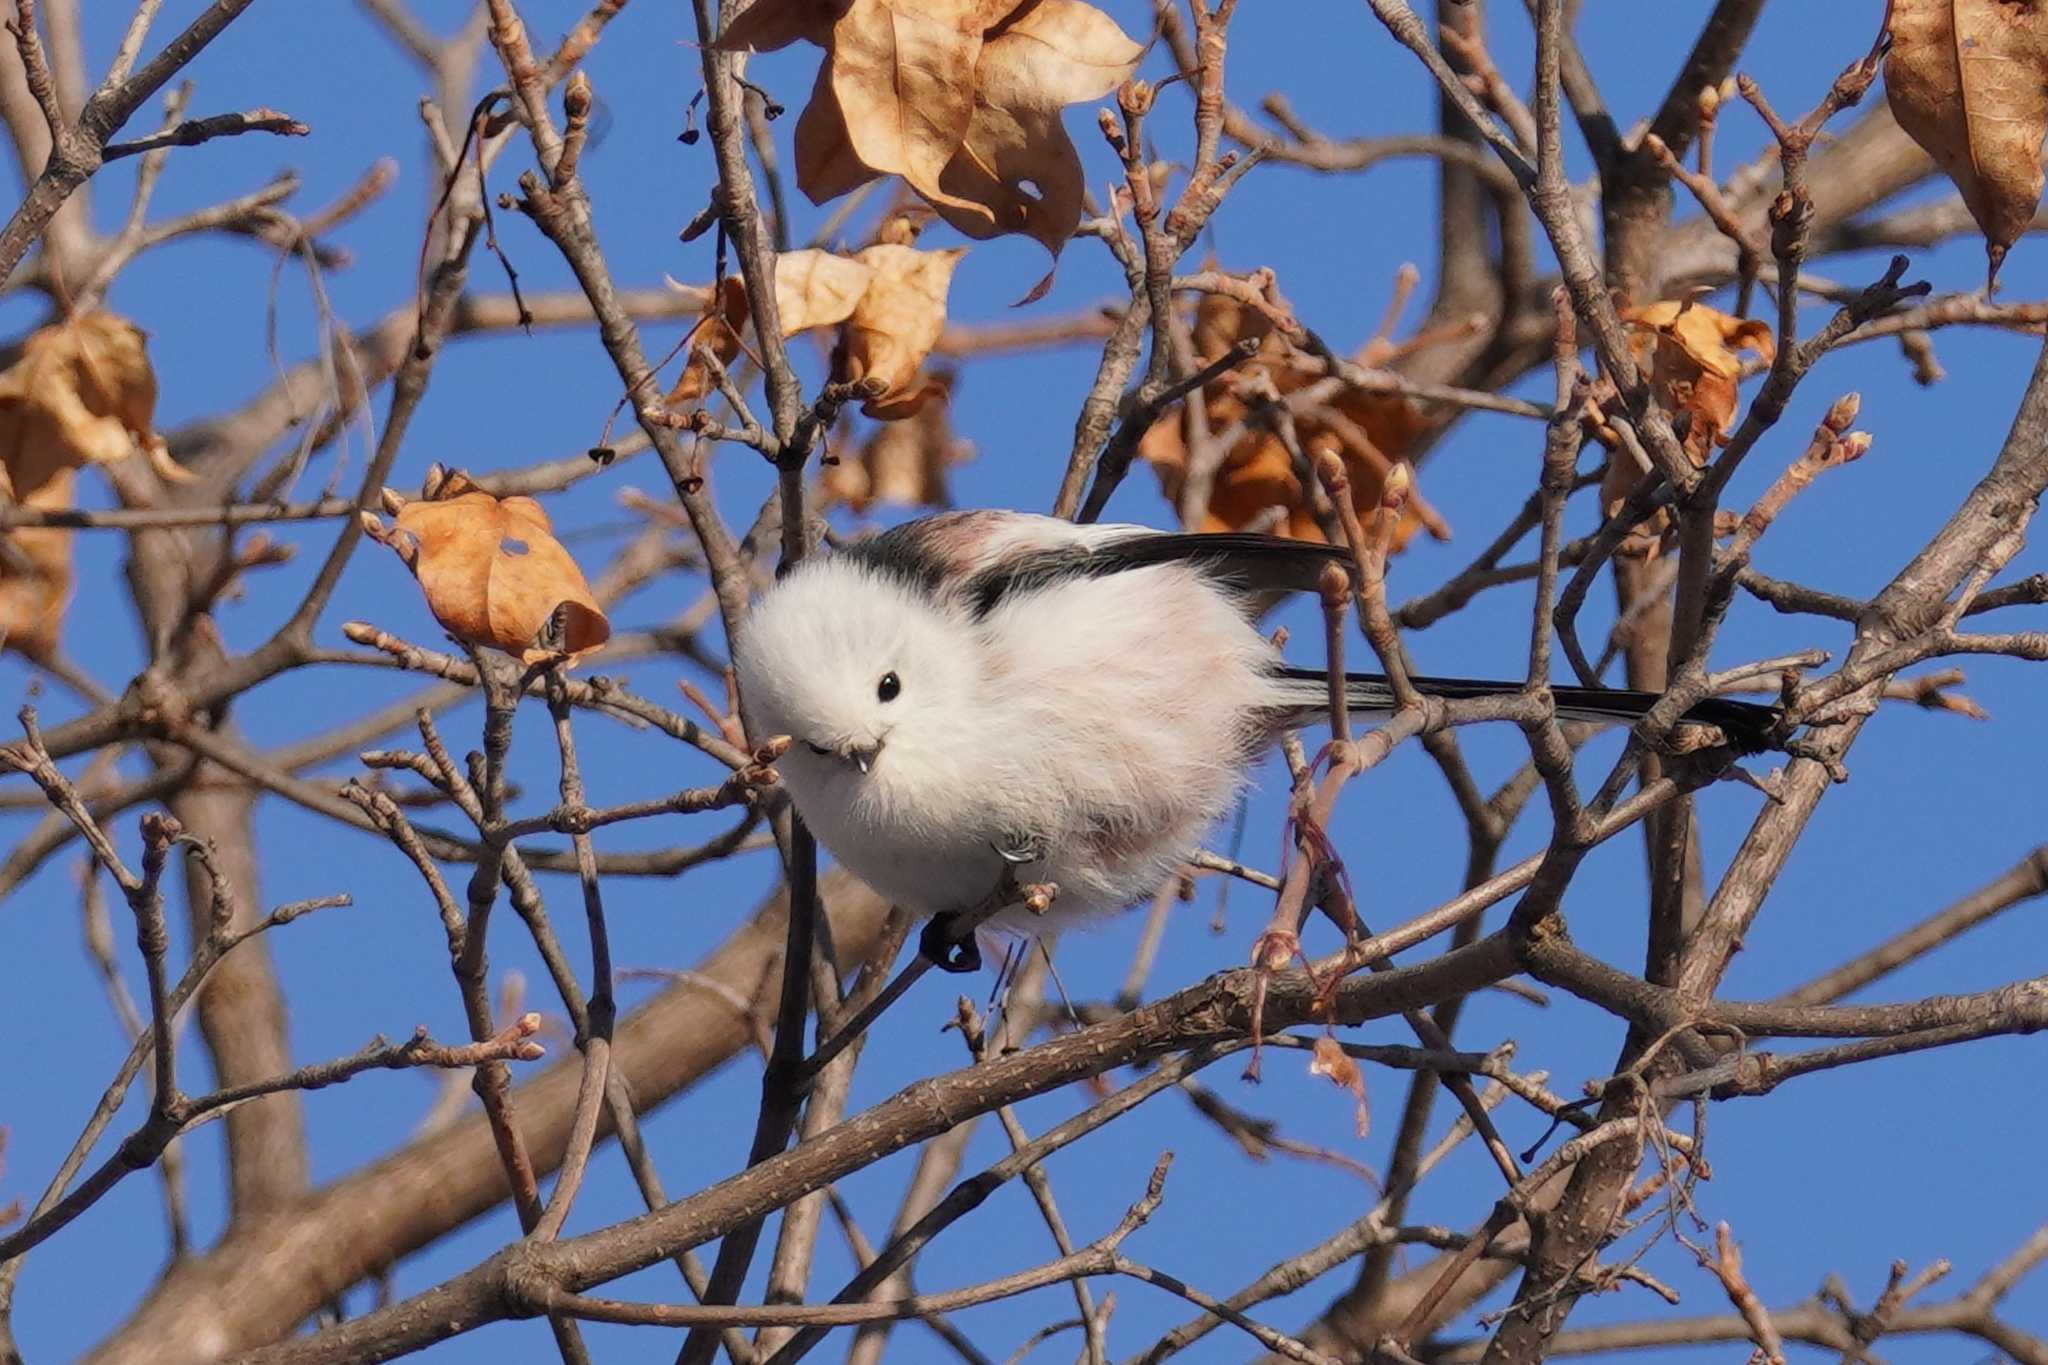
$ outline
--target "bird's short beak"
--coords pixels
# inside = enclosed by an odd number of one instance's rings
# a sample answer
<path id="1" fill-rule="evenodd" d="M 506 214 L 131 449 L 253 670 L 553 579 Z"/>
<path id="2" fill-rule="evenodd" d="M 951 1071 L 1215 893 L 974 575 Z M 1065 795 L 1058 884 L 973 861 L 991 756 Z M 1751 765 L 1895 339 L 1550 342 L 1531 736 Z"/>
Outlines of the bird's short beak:
<path id="1" fill-rule="evenodd" d="M 863 776 L 868 773 L 881 752 L 882 744 L 879 740 L 865 747 L 849 741 L 838 749 L 839 757 L 854 765 Z"/>

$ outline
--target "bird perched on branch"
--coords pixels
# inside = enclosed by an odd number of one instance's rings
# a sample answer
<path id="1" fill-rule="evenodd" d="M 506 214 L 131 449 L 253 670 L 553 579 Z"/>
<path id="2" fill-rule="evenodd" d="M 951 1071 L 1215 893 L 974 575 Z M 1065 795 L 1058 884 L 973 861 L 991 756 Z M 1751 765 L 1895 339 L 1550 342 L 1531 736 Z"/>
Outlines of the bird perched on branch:
<path id="1" fill-rule="evenodd" d="M 971 511 L 930 516 L 796 566 L 756 604 L 737 641 L 735 661 L 749 733 L 793 739 L 777 765 L 798 811 L 826 848 L 885 898 L 931 919 L 920 946 L 939 965 L 966 972 L 980 965 L 970 929 L 954 920 L 1001 884 L 1054 884 L 1049 920 L 1066 923 L 1126 908 L 1175 873 L 1241 792 L 1250 766 L 1283 730 L 1329 715 L 1326 672 L 1287 666 L 1253 623 L 1257 600 L 1278 591 L 1314 591 L 1329 564 L 1357 568 L 1343 548 L 1255 534 L 1177 534 L 1000 511 Z M 1779 713 L 1766 706 L 1710 698 L 1683 719 L 1720 728 L 1728 746 L 1741 752 L 1766 745 Z M 1645 692 L 1557 686 L 1556 713 L 1567 720 L 1635 722 L 1658 700 Z M 1390 713 L 1396 697 L 1385 675 L 1349 673 L 1343 687 L 1351 713 Z M 1449 700 L 1515 694 L 1524 683 L 1414 677 L 1421 695 Z M 992 916 L 994 926 L 1025 933 L 1048 925 L 1020 904 Z"/>

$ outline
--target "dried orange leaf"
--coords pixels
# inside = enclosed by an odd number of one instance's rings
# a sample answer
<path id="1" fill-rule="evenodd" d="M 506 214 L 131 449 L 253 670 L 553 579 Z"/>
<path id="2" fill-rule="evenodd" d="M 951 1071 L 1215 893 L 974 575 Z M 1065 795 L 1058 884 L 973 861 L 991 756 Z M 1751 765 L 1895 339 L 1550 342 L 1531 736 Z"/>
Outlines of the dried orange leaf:
<path id="1" fill-rule="evenodd" d="M 746 323 L 748 308 L 744 286 L 739 278 L 728 276 L 707 302 L 702 315 L 688 339 L 691 355 L 676 383 L 664 396 L 667 405 L 678 407 L 701 401 L 713 388 L 709 370 L 696 358 L 696 349 L 701 346 L 715 357 L 721 366 L 730 366 L 740 353 L 741 341 L 740 334 Z"/>
<path id="2" fill-rule="evenodd" d="M 2041 5 L 2010 0 L 1894 0 L 1891 9 L 1891 49 L 1885 67 L 1886 96 L 1899 125 L 1934 159 L 1954 183 L 1985 236 L 1992 282 L 2009 248 L 2028 228 L 2040 203 L 2044 180 L 2040 149 L 2048 129 L 2048 13 Z"/>
<path id="3" fill-rule="evenodd" d="M 128 320 L 106 311 L 91 311 L 40 329 L 26 339 L 16 363 L 0 375 L 0 466 L 4 466 L 4 488 L 22 499 L 60 470 L 122 459 L 140 449 L 163 476 L 180 481 L 191 476 L 173 463 L 153 424 L 158 385 L 146 351 L 146 334 Z"/>
<path id="4" fill-rule="evenodd" d="M 865 404 L 862 411 L 885 420 L 908 415 L 921 406 L 928 391 L 919 370 L 944 328 L 948 290 L 964 248 L 928 252 L 886 242 L 862 250 L 855 259 L 872 272 L 872 280 L 847 319 L 834 360 L 835 377 L 846 382 L 871 381 L 880 391 Z"/>
<path id="5" fill-rule="evenodd" d="M 948 470 L 974 457 L 974 445 L 955 436 L 949 421 L 954 375 L 946 372 L 932 376 L 924 390 L 927 399 L 908 420 L 886 421 L 874 430 L 856 457 L 842 459 L 826 468 L 820 483 L 827 503 L 844 503 L 858 513 L 878 504 L 931 507 L 949 507 Z"/>
<path id="6" fill-rule="evenodd" d="M 1259 355 L 1266 360 L 1284 360 L 1284 343 L 1274 334 L 1272 318 L 1237 299 L 1221 293 L 1204 293 L 1197 302 L 1192 329 L 1193 342 L 1203 363 L 1214 360 L 1240 341 L 1259 342 Z M 1204 261 L 1203 270 L 1214 270 L 1215 262 Z"/>
<path id="7" fill-rule="evenodd" d="M 1761 320 L 1741 319 L 1689 301 L 1663 301 L 1621 310 L 1620 315 L 1631 328 L 1630 347 L 1660 403 L 1675 417 L 1686 417 L 1683 445 L 1693 464 L 1704 467 L 1714 446 L 1731 432 L 1739 405 L 1738 387 L 1743 367 L 1742 351 L 1769 362 L 1776 354 L 1772 329 Z M 1602 506 L 1610 515 L 1620 508 L 1649 470 L 1620 443 L 1606 439 L 1610 452 L 1601 488 Z M 1623 543 L 1622 553 L 1633 557 L 1655 557 L 1671 522 L 1667 514 L 1660 511 Z"/>
<path id="8" fill-rule="evenodd" d="M 1370 1115 L 1362 1073 L 1355 1060 L 1348 1055 L 1334 1037 L 1325 1034 L 1316 1040 L 1308 1070 L 1311 1075 L 1327 1077 L 1336 1085 L 1352 1094 L 1356 1102 L 1355 1123 L 1357 1135 L 1363 1139 L 1369 1131 Z"/>
<path id="9" fill-rule="evenodd" d="M 554 537 L 548 515 L 533 498 L 520 496 L 498 499 L 458 471 L 430 480 L 429 496 L 415 501 L 386 498 L 396 505 L 396 529 L 387 529 L 366 514 L 366 530 L 395 549 L 414 572 L 435 618 L 457 638 L 534 663 L 565 655 L 573 660 L 605 644 L 610 624 L 589 589 L 578 565 Z"/>
<path id="10" fill-rule="evenodd" d="M 1738 351 L 1749 350 L 1767 362 L 1776 355 L 1772 329 L 1762 320 L 1737 318 L 1712 308 L 1682 301 L 1666 301 L 1623 310 L 1623 319 L 1672 341 L 1695 365 L 1724 378 L 1737 379 L 1743 366 Z"/>

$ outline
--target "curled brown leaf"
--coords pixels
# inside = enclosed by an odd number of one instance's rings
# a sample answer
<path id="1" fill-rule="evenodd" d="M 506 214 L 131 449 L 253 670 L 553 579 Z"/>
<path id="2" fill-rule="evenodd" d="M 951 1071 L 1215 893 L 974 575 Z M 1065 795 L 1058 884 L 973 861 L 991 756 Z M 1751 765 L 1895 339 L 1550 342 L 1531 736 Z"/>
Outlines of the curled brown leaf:
<path id="1" fill-rule="evenodd" d="M 899 175 L 914 191 L 935 205 L 973 212 L 973 202 L 956 199 L 940 188 L 940 175 L 965 137 L 974 111 L 974 72 L 983 42 L 972 0 L 855 0 L 831 29 L 830 82 L 854 156 L 874 172 Z"/>
<path id="2" fill-rule="evenodd" d="M 823 45 L 828 39 L 831 26 L 848 8 L 850 0 L 755 0 L 731 19 L 716 45 L 727 50 L 774 51 L 802 39 Z"/>
<path id="3" fill-rule="evenodd" d="M 147 354 L 147 335 L 127 318 L 96 309 L 43 327 L 26 338 L 17 361 L 0 375 L 0 473 L 7 491 L 24 500 L 59 471 L 122 459 L 140 450 L 163 477 L 182 481 L 192 476 L 171 461 L 164 443 L 153 427 L 158 384 Z"/>
<path id="4" fill-rule="evenodd" d="M 51 512 L 74 506 L 75 472 L 83 465 L 119 461 L 140 451 L 163 478 L 183 482 L 192 476 L 173 462 L 153 423 L 158 391 L 144 332 L 128 319 L 96 309 L 44 326 L 26 338 L 14 363 L 0 374 L 0 493 L 29 508 Z M 0 647 L 45 660 L 57 651 L 64 612 L 73 591 L 72 531 L 51 527 L 23 527 L 8 533 L 0 552 Z"/>
<path id="5" fill-rule="evenodd" d="M 1776 354 L 1773 330 L 1761 320 L 1738 318 L 1692 301 L 1664 301 L 1620 310 L 1630 329 L 1630 346 L 1639 364 L 1643 365 L 1656 398 L 1684 428 L 1683 446 L 1694 465 L 1704 467 L 1713 449 L 1734 429 L 1745 351 L 1768 363 Z M 1601 486 L 1603 505 L 1611 515 L 1632 493 L 1646 472 L 1625 450 L 1614 448 Z M 1631 553 L 1654 554 L 1657 537 L 1669 520 L 1661 513 L 1644 535 L 1629 543 Z"/>
<path id="6" fill-rule="evenodd" d="M 1630 344 L 1639 361 L 1648 364 L 1651 387 L 1670 412 L 1690 414 L 1692 420 L 1684 442 L 1695 465 L 1704 465 L 1710 448 L 1733 429 L 1743 364 L 1740 352 L 1750 352 L 1766 363 L 1775 358 L 1775 342 L 1770 325 L 1755 319 L 1742 319 L 1689 301 L 1665 301 L 1622 310 L 1621 317 L 1631 326 Z"/>

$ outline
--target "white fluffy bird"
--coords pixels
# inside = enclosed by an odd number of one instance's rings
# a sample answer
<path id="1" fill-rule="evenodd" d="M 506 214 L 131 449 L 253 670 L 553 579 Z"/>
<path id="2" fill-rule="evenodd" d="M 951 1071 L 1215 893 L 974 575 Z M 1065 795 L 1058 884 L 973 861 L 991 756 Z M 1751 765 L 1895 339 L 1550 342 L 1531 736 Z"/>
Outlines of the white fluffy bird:
<path id="1" fill-rule="evenodd" d="M 749 733 L 794 740 L 777 766 L 800 815 L 834 857 L 894 904 L 935 919 L 922 939 L 925 954 L 956 971 L 979 966 L 971 937 L 955 944 L 943 917 L 984 902 L 1010 867 L 1020 882 L 1057 885 L 1051 920 L 1064 923 L 1125 908 L 1171 876 L 1241 793 L 1249 767 L 1282 730 L 1328 714 L 1325 673 L 1288 667 L 1252 623 L 1253 599 L 1276 590 L 1314 590 L 1327 563 L 1351 564 L 1344 550 L 1285 538 L 1240 534 L 1171 534 L 1129 525 L 1081 525 L 1026 513 L 978 511 L 932 515 L 799 565 L 763 596 L 746 621 L 734 655 Z M 1645 692 L 1556 687 L 1560 716 L 1599 721 L 1635 721 L 1657 698 Z M 1711 699 L 1686 717 L 1719 726 L 1742 747 L 1757 743 L 1777 716 L 1770 708 Z M 1347 674 L 1347 699 L 1353 712 L 1386 713 L 1393 697 L 1383 675 Z M 1515 692 L 1521 683 L 1415 678 L 1419 691 L 1448 699 Z M 990 922 L 1019 933 L 1049 926 L 1015 906 Z"/>

